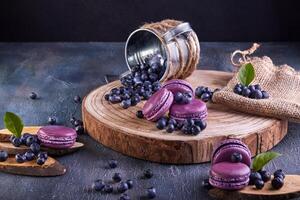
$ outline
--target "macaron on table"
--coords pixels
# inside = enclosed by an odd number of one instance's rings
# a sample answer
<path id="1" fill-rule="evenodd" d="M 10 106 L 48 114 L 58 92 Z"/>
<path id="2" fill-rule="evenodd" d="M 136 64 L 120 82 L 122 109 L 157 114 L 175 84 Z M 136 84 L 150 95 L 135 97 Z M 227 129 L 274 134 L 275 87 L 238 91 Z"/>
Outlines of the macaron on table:
<path id="1" fill-rule="evenodd" d="M 140 119 L 136 117 L 135 113 L 143 108 L 147 119 L 155 119 L 161 110 L 153 107 L 152 103 L 148 101 L 144 107 L 145 101 L 140 102 L 138 105 L 124 109 L 117 104 L 111 104 L 105 100 L 105 95 L 112 89 L 121 85 L 120 81 L 115 81 L 95 89 L 86 96 L 82 104 L 82 110 L 84 125 L 87 132 L 90 136 L 100 143 L 110 148 L 129 156 L 156 162 L 181 164 L 200 163 L 210 161 L 214 146 L 224 139 L 231 138 L 236 138 L 241 140 L 248 146 L 252 156 L 270 149 L 280 141 L 287 134 L 287 121 L 251 115 L 234 111 L 221 105 L 206 102 L 206 106 L 195 103 L 197 108 L 190 110 L 185 108 L 186 114 L 192 114 L 207 120 L 207 128 L 198 135 L 195 136 L 185 135 L 178 131 L 169 134 L 164 130 L 158 130 L 153 122 L 144 119 Z M 201 70 L 197 70 L 185 80 L 191 85 L 181 85 L 178 87 L 176 82 L 166 83 L 165 86 L 170 92 L 178 90 L 189 91 L 191 86 L 194 89 L 200 85 L 204 85 L 213 89 L 224 87 L 232 77 L 232 73 Z M 158 95 L 157 100 L 163 102 L 168 102 L 169 96 L 167 91 L 159 91 L 164 95 Z M 180 118 L 176 113 L 176 107 L 173 107 L 173 114 Z M 207 106 L 207 112 L 204 111 Z"/>

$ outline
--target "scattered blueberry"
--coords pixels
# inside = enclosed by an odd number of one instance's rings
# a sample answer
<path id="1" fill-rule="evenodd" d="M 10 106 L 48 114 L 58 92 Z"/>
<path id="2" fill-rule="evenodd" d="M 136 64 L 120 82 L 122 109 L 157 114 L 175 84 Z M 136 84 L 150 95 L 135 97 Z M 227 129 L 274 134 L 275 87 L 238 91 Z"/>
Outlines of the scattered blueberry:
<path id="1" fill-rule="evenodd" d="M 80 96 L 78 95 L 77 94 L 74 98 L 74 102 L 79 104 L 80 102 L 81 104 L 81 100 L 82 101 Z"/>
<path id="2" fill-rule="evenodd" d="M 214 187 L 209 183 L 209 179 L 204 179 L 202 182 L 202 187 L 208 190 L 212 189 Z"/>
<path id="3" fill-rule="evenodd" d="M 200 128 L 202 132 L 205 128 L 206 130 L 207 125 L 206 121 L 200 120 L 195 120 L 194 124 L 195 122 L 195 126 L 196 125 L 200 127 Z"/>
<path id="4" fill-rule="evenodd" d="M 192 135 L 197 135 L 201 132 L 201 128 L 198 126 L 194 124 L 194 126 L 193 124 L 190 128 L 190 131 Z"/>
<path id="5" fill-rule="evenodd" d="M 204 86 L 200 86 L 196 88 L 195 91 L 195 95 L 199 98 L 201 98 L 202 95 L 206 90 Z"/>
<path id="6" fill-rule="evenodd" d="M 24 156 L 25 156 L 27 161 L 31 161 L 35 159 L 35 154 L 31 151 L 29 151 L 25 153 Z"/>
<path id="7" fill-rule="evenodd" d="M 8 158 L 8 153 L 6 151 L 2 150 L 0 150 L 0 162 L 3 162 L 7 160 Z"/>
<path id="8" fill-rule="evenodd" d="M 256 179 L 254 182 L 255 187 L 258 189 L 262 189 L 264 186 L 264 181 L 260 179 Z"/>
<path id="9" fill-rule="evenodd" d="M 148 169 L 143 172 L 144 176 L 144 177 L 149 179 L 153 177 L 153 173 L 151 169 Z"/>
<path id="10" fill-rule="evenodd" d="M 275 171 L 273 175 L 275 176 L 273 177 L 281 177 L 283 180 L 285 178 L 285 174 L 282 169 L 279 169 Z"/>
<path id="11" fill-rule="evenodd" d="M 112 178 L 115 182 L 120 182 L 122 179 L 120 173 L 115 173 Z"/>
<path id="12" fill-rule="evenodd" d="M 92 188 L 96 191 L 102 191 L 105 186 L 105 184 L 103 180 L 99 179 L 97 180 L 95 180 L 92 186 Z"/>
<path id="13" fill-rule="evenodd" d="M 123 100 L 120 105 L 121 105 L 122 108 L 126 109 L 130 107 L 131 105 L 131 100 L 129 99 L 125 100 Z"/>
<path id="14" fill-rule="evenodd" d="M 21 154 L 16 154 L 15 157 L 16 162 L 20 163 L 24 163 L 26 160 L 25 156 Z"/>
<path id="15" fill-rule="evenodd" d="M 16 147 L 18 147 L 22 144 L 21 139 L 22 138 L 16 138 L 16 137 L 12 139 L 11 143 Z"/>
<path id="16" fill-rule="evenodd" d="M 29 97 L 31 97 L 29 98 L 34 100 L 37 99 L 37 94 L 35 92 L 31 92 Z"/>
<path id="17" fill-rule="evenodd" d="M 242 160 L 242 154 L 235 152 L 231 155 L 231 162 L 235 163 L 243 161 Z"/>
<path id="18" fill-rule="evenodd" d="M 38 157 L 36 161 L 37 164 L 39 165 L 43 165 L 44 164 L 46 160 L 44 158 L 40 157 Z"/>
<path id="19" fill-rule="evenodd" d="M 70 122 L 73 126 L 76 120 L 76 118 L 72 116 L 69 121 L 70 121 Z"/>
<path id="20" fill-rule="evenodd" d="M 261 173 L 255 172 L 251 172 L 250 176 L 249 177 L 249 185 L 254 185 L 255 181 L 255 180 L 259 179 L 262 180 L 262 178 L 260 174 Z"/>
<path id="21" fill-rule="evenodd" d="M 243 90 L 242 89 L 240 86 L 236 86 L 233 91 L 234 91 L 234 93 L 241 95 Z"/>
<path id="22" fill-rule="evenodd" d="M 128 200 L 132 199 L 128 196 L 129 195 L 125 193 L 121 195 L 119 199 L 120 200 Z"/>
<path id="23" fill-rule="evenodd" d="M 48 159 L 48 155 L 47 152 L 39 152 L 38 155 L 38 157 L 43 158 L 46 160 Z"/>
<path id="24" fill-rule="evenodd" d="M 263 181 L 266 182 L 270 180 L 271 179 L 271 175 L 270 172 L 269 172 L 265 170 L 260 170 L 259 172 L 261 176 Z"/>
<path id="25" fill-rule="evenodd" d="M 268 99 L 269 98 L 269 94 L 265 91 L 261 91 L 262 93 L 262 98 L 264 99 Z"/>
<path id="26" fill-rule="evenodd" d="M 120 182 L 118 186 L 117 185 L 117 190 L 119 193 L 123 193 L 129 189 L 128 186 L 129 185 L 125 182 Z"/>
<path id="27" fill-rule="evenodd" d="M 74 125 L 75 127 L 79 126 L 83 126 L 83 122 L 81 120 L 77 119 L 74 121 Z"/>
<path id="28" fill-rule="evenodd" d="M 128 185 L 128 189 L 134 188 L 133 187 L 133 183 L 134 184 L 132 180 L 130 180 L 130 179 L 126 181 L 127 185 Z"/>
<path id="29" fill-rule="evenodd" d="M 80 135 L 83 134 L 84 134 L 84 130 L 83 126 L 79 125 L 80 126 L 76 126 L 75 129 L 76 133 Z"/>
<path id="30" fill-rule="evenodd" d="M 183 94 L 181 92 L 177 92 L 174 97 L 174 99 L 177 104 L 181 104 L 183 100 Z"/>
<path id="31" fill-rule="evenodd" d="M 147 194 L 146 192 L 148 199 L 154 199 L 156 196 L 156 189 L 153 187 L 151 187 L 147 189 Z"/>
<path id="32" fill-rule="evenodd" d="M 116 168 L 118 163 L 117 160 L 113 159 L 112 159 L 108 161 L 108 164 L 110 168 Z"/>
<path id="33" fill-rule="evenodd" d="M 137 117 L 143 119 L 141 118 L 145 118 L 144 117 L 142 110 L 138 110 L 136 113 L 136 115 Z"/>
<path id="34" fill-rule="evenodd" d="M 51 116 L 48 118 L 48 122 L 51 126 L 52 125 L 56 124 L 56 120 L 57 121 L 55 117 Z"/>
<path id="35" fill-rule="evenodd" d="M 209 101 L 211 97 L 210 94 L 205 92 L 205 94 L 204 92 L 201 96 L 201 100 L 205 102 Z"/>
<path id="36" fill-rule="evenodd" d="M 247 97 L 249 97 L 251 93 L 251 90 L 246 87 L 242 89 L 242 96 Z"/>
<path id="37" fill-rule="evenodd" d="M 172 133 L 175 129 L 175 128 L 174 124 L 169 123 L 166 130 L 168 133 Z"/>
<path id="38" fill-rule="evenodd" d="M 263 96 L 261 91 L 257 89 L 254 91 L 253 91 L 251 96 L 249 96 L 253 98 L 254 96 L 254 99 L 262 99 Z"/>
<path id="39" fill-rule="evenodd" d="M 37 141 L 36 140 L 35 137 L 31 135 L 32 136 L 28 136 L 26 139 L 26 141 L 25 145 L 29 147 L 31 147 L 29 146 L 33 143 Z"/>
<path id="40" fill-rule="evenodd" d="M 274 178 L 271 182 L 272 187 L 275 189 L 280 189 L 284 184 L 284 180 L 280 177 L 274 177 Z"/>
<path id="41" fill-rule="evenodd" d="M 36 143 L 32 143 L 30 146 L 31 151 L 34 153 L 38 153 L 40 150 L 40 145 Z"/>
<path id="42" fill-rule="evenodd" d="M 165 128 L 167 125 L 167 120 L 163 117 L 159 119 L 156 124 L 156 127 L 161 130 Z"/>
<path id="43" fill-rule="evenodd" d="M 109 94 L 105 94 L 104 97 L 107 102 L 109 99 L 110 94 L 109 96 Z"/>

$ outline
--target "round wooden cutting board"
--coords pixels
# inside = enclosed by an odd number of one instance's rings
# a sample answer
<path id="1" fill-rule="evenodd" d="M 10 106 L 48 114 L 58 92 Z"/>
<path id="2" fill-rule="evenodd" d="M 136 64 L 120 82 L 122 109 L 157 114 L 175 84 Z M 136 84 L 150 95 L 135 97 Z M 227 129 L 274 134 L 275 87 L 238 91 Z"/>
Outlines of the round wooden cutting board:
<path id="1" fill-rule="evenodd" d="M 139 103 L 137 106 L 126 109 L 122 109 L 118 104 L 110 104 L 104 99 L 104 95 L 109 92 L 112 88 L 120 86 L 120 81 L 115 81 L 96 89 L 86 96 L 82 105 L 83 117 L 85 129 L 92 138 L 104 145 L 117 151 L 127 155 L 146 160 L 164 163 L 174 163 L 179 164 L 198 163 L 210 161 L 212 151 L 215 144 L 227 138 L 239 138 L 249 146 L 253 156 L 261 152 L 264 152 L 270 149 L 280 141 L 287 134 L 287 121 L 256 116 L 242 113 L 231 110 L 221 105 L 208 103 L 208 127 L 197 136 L 191 136 L 185 135 L 178 131 L 169 134 L 164 130 L 158 130 L 153 122 L 137 118 L 135 114 L 137 110 L 141 110 L 144 102 Z M 225 86 L 232 76 L 232 73 L 213 71 L 197 70 L 187 80 L 192 84 L 194 88 L 201 85 L 213 88 L 219 88 Z"/>

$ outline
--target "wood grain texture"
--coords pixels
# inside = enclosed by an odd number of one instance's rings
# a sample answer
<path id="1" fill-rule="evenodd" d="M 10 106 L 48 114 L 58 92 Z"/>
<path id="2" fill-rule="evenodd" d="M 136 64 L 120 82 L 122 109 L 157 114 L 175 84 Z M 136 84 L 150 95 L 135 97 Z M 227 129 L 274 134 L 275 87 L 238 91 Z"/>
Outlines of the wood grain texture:
<path id="1" fill-rule="evenodd" d="M 66 168 L 53 158 L 49 157 L 48 158 L 44 165 L 40 165 L 36 164 L 36 160 L 26 162 L 22 163 L 18 163 L 16 162 L 14 157 L 10 157 L 4 162 L 0 162 L 0 171 L 3 172 L 14 174 L 30 176 L 58 176 L 62 175 L 66 173 Z"/>
<path id="2" fill-rule="evenodd" d="M 277 190 L 273 189 L 271 185 L 271 181 L 268 181 L 263 188 L 264 189 L 259 190 L 254 187 L 256 186 L 248 186 L 245 188 L 241 190 L 235 191 L 228 191 L 215 188 L 210 190 L 209 191 L 209 195 L 214 198 L 216 199 L 231 200 L 258 200 L 256 199 L 263 200 L 281 200 L 295 198 L 300 196 L 300 176 L 298 175 L 286 175 L 286 177 L 284 181 L 284 185 L 281 189 Z"/>
<path id="3" fill-rule="evenodd" d="M 12 133 L 7 129 L 1 129 L 0 132 L 0 142 L 8 142 L 10 137 L 11 137 Z M 22 134 L 24 133 L 37 134 L 38 129 L 39 131 L 40 126 L 25 126 L 23 129 Z"/>
<path id="4" fill-rule="evenodd" d="M 208 103 L 208 127 L 202 133 L 197 136 L 187 136 L 178 131 L 169 134 L 164 130 L 157 130 L 154 123 L 142 119 L 138 119 L 135 115 L 136 111 L 141 109 L 144 102 L 125 110 L 118 105 L 113 105 L 104 100 L 104 96 L 111 89 L 120 85 L 119 81 L 117 81 L 101 87 L 93 91 L 86 97 L 82 106 L 83 119 L 85 128 L 89 135 L 102 144 L 124 154 L 138 158 L 157 162 L 182 164 L 208 162 L 210 158 L 212 151 L 214 145 L 222 140 L 226 138 L 238 138 L 245 142 L 249 147 L 253 155 L 268 150 L 278 143 L 287 134 L 287 121 L 255 116 L 237 112 L 216 104 Z M 202 85 L 214 88 L 225 86 L 228 81 L 232 76 L 231 73 L 212 71 L 196 71 L 187 80 L 195 87 Z"/>

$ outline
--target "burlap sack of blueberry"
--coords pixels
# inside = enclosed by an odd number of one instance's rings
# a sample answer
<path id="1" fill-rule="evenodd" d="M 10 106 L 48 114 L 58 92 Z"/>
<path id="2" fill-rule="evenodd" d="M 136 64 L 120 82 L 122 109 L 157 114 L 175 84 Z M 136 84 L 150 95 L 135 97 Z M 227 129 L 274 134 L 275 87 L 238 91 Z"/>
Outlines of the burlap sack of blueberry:
<path id="1" fill-rule="evenodd" d="M 240 69 L 229 82 L 226 87 L 217 92 L 213 96 L 213 102 L 225 105 L 233 109 L 244 112 L 263 116 L 267 116 L 296 122 L 300 122 L 300 72 L 296 72 L 293 68 L 287 65 L 276 66 L 268 56 L 260 57 L 249 57 L 259 46 L 258 44 L 254 44 L 254 46 L 248 50 L 244 51 L 238 50 L 232 54 L 232 63 Z M 238 54 L 242 54 L 242 57 L 237 64 L 233 61 L 233 57 Z M 254 91 L 258 89 L 261 91 Z"/>

